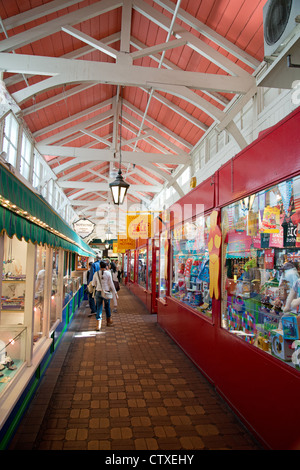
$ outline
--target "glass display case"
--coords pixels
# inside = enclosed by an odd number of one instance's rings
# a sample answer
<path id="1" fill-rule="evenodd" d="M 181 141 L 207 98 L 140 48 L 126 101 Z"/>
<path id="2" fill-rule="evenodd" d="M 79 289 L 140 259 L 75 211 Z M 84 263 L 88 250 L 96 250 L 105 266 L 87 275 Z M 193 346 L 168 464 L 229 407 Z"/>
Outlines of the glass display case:
<path id="1" fill-rule="evenodd" d="M 8 324 L 24 324 L 24 317 L 26 272 L 27 243 L 19 240 L 15 237 L 10 238 L 4 233 L 3 240 L 3 259 L 2 282 L 1 305 L 1 325 Z"/>
<path id="2" fill-rule="evenodd" d="M 43 336 L 43 332 L 45 315 L 45 303 L 47 300 L 45 297 L 46 261 L 46 247 L 38 245 L 36 253 L 36 278 L 35 289 L 34 312 L 34 334 L 33 341 L 35 342 Z"/>
<path id="3" fill-rule="evenodd" d="M 50 313 L 50 328 L 53 326 L 60 314 L 59 309 L 61 306 L 57 303 L 59 302 L 58 281 L 59 258 L 59 250 L 57 249 L 53 249 L 52 260 L 52 275 L 51 290 Z"/>
<path id="4" fill-rule="evenodd" d="M 81 277 L 77 276 L 73 277 L 72 278 L 72 289 L 73 295 L 78 291 L 81 286 Z"/>
<path id="5" fill-rule="evenodd" d="M 223 287 L 222 327 L 255 347 L 257 347 L 294 367 L 299 368 L 300 346 L 300 319 L 299 315 L 300 291 L 300 176 L 283 182 L 250 196 L 222 209 L 223 264 L 225 268 L 222 281 Z"/>
<path id="6" fill-rule="evenodd" d="M 130 253 L 130 281 L 133 282 L 134 282 L 134 278 L 135 278 L 134 274 L 135 264 L 135 250 L 131 250 Z"/>
<path id="7" fill-rule="evenodd" d="M 146 288 L 146 284 L 147 266 L 147 248 L 142 248 L 138 250 L 138 284 L 143 287 Z"/>
<path id="8" fill-rule="evenodd" d="M 64 276 L 63 281 L 63 307 L 72 299 L 73 295 L 73 283 L 72 278 L 67 277 L 69 276 Z"/>
<path id="9" fill-rule="evenodd" d="M 160 244 L 159 267 L 159 296 L 162 300 L 166 298 L 167 289 L 168 273 L 168 234 L 167 230 L 163 232 L 162 232 L 160 236 Z"/>
<path id="10" fill-rule="evenodd" d="M 194 221 L 188 222 L 175 228 L 171 233 L 171 296 L 180 301 L 209 318 L 212 318 L 212 301 L 209 292 L 209 254 L 208 245 L 210 225 L 210 217 L 199 216 Z"/>
<path id="11" fill-rule="evenodd" d="M 26 328 L 15 326 L 16 327 L 0 325 L 0 396 L 16 374 L 17 374 L 26 358 L 25 352 L 26 340 Z"/>
<path id="12" fill-rule="evenodd" d="M 152 250 L 152 239 L 149 239 L 148 244 L 148 268 L 147 283 L 147 287 L 151 292 L 152 286 L 152 261 L 153 257 Z"/>

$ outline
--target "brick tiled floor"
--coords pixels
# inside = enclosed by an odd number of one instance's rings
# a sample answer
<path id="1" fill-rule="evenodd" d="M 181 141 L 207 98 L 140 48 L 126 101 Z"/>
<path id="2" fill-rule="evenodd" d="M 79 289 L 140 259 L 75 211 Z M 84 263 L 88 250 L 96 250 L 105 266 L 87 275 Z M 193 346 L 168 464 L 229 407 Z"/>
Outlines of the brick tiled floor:
<path id="1" fill-rule="evenodd" d="M 85 301 L 79 309 L 52 360 L 10 446 L 10 450 L 167 450 L 218 450 L 222 449 L 243 450 L 258 450 L 259 446 L 198 370 L 171 339 L 157 325 L 156 316 L 148 314 L 142 304 L 123 286 L 120 292 L 118 313 L 113 313 L 114 327 L 107 327 L 104 321 L 101 332 L 95 332 L 96 318 L 88 316 L 89 309 Z"/>

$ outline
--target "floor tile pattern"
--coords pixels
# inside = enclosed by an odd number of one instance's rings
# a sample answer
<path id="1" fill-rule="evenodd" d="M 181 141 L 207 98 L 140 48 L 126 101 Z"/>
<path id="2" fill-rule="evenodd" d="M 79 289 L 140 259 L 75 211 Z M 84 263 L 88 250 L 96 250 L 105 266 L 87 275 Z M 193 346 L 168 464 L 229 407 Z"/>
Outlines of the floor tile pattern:
<path id="1" fill-rule="evenodd" d="M 259 446 L 199 371 L 180 349 L 158 325 L 156 316 L 148 313 L 141 302 L 123 286 L 120 292 L 118 313 L 113 313 L 114 326 L 108 327 L 105 321 L 100 332 L 95 331 L 96 321 L 94 316 L 87 316 L 90 312 L 86 300 L 82 303 L 56 352 L 26 413 L 10 445 L 10 450 L 152 450 L 258 450 Z"/>

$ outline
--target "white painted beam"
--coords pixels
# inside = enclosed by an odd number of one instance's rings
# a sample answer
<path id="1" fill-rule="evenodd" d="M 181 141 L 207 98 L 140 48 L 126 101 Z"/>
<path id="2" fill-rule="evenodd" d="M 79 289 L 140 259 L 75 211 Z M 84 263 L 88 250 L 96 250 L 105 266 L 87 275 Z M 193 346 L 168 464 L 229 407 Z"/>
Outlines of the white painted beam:
<path id="1" fill-rule="evenodd" d="M 62 181 L 57 184 L 62 188 L 72 188 L 85 189 L 88 183 L 89 191 L 105 191 L 109 190 L 109 184 L 107 183 L 82 182 L 78 181 Z M 157 186 L 152 185 L 140 184 L 131 184 L 132 188 L 136 191 L 156 193 L 161 191 L 161 185 L 155 185 Z"/>
<path id="2" fill-rule="evenodd" d="M 6 30 L 12 29 L 27 23 L 51 14 L 60 10 L 76 4 L 81 2 L 83 0 L 54 0 L 40 6 L 36 7 L 15 15 L 2 20 Z"/>
<path id="3" fill-rule="evenodd" d="M 101 41 L 95 39 L 88 35 L 83 33 L 77 29 L 73 27 L 69 26 L 62 26 L 62 31 L 63 31 L 87 44 L 100 51 L 115 59 L 116 59 L 119 54 L 119 52 L 107 45 Z"/>
<path id="4" fill-rule="evenodd" d="M 69 117 L 39 130 L 32 134 L 35 138 L 57 129 L 58 129 L 63 126 L 83 117 L 93 112 L 100 111 L 105 107 L 111 105 L 112 103 L 112 99 L 108 99 L 93 106 L 73 115 L 69 116 Z M 107 113 L 103 113 L 97 118 L 101 117 L 98 120 L 102 119 L 102 115 L 103 115 L 104 119 L 108 117 Z M 85 124 L 81 124 L 82 127 Z"/>
<path id="5" fill-rule="evenodd" d="M 62 171 L 62 167 L 67 168 L 80 163 L 95 161 L 115 161 L 114 154 L 111 150 L 103 149 L 89 149 L 73 147 L 54 146 L 50 146 L 39 144 L 37 144 L 37 148 L 40 153 L 44 155 L 54 156 L 72 157 L 72 160 L 53 169 L 56 174 Z M 178 156 L 173 154 L 163 155 L 156 153 L 134 152 L 128 151 L 122 151 L 122 161 L 134 164 L 142 165 L 145 163 L 156 163 L 173 164 L 175 165 L 188 163 L 192 160 L 189 155 L 184 156 L 182 155 Z"/>
<path id="6" fill-rule="evenodd" d="M 121 31 L 121 36 L 120 51 L 125 53 L 129 53 L 130 51 L 130 37 L 131 31 L 132 9 L 132 1 L 130 0 L 123 0 L 122 14 Z"/>
<path id="7" fill-rule="evenodd" d="M 57 32 L 60 31 L 61 27 L 65 25 L 74 25 L 90 19 L 94 17 L 105 13 L 121 6 L 122 6 L 122 1 L 114 0 L 102 0 L 86 7 L 78 9 L 65 15 L 59 16 L 55 19 L 42 24 L 10 37 L 0 42 L 0 51 L 4 51 L 8 52 L 14 50 Z"/>
<path id="8" fill-rule="evenodd" d="M 171 85 L 186 87 L 198 90 L 203 89 L 234 93 L 246 93 L 255 83 L 254 77 L 243 77 L 243 81 L 238 77 L 200 73 L 187 71 L 162 69 L 114 64 L 105 62 L 99 63 L 83 60 L 75 61 L 60 58 L 0 53 L 0 63 L 5 64 L 4 71 L 15 73 L 28 73 L 42 75 L 56 75 L 51 79 L 52 87 L 68 83 L 81 83 L 93 81 L 100 83 L 151 88 L 163 90 Z M 18 104 L 44 89 L 43 81 L 16 92 L 12 96 Z"/>
<path id="9" fill-rule="evenodd" d="M 204 36 L 220 46 L 231 54 L 239 59 L 244 63 L 248 65 L 254 69 L 260 65 L 260 62 L 249 54 L 222 36 L 205 24 L 198 20 L 193 16 L 180 7 L 177 13 L 177 18 L 200 33 Z M 175 6 L 173 2 L 169 0 L 154 0 L 155 3 L 159 5 L 173 15 L 175 8 Z"/>

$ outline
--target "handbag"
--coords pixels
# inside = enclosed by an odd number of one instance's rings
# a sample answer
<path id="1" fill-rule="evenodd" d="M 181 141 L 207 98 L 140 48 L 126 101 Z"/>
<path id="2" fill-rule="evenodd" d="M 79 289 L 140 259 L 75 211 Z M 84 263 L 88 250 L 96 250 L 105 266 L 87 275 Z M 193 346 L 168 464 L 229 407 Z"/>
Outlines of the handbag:
<path id="1" fill-rule="evenodd" d="M 87 285 L 87 289 L 90 294 L 93 294 L 95 290 L 95 288 L 92 284 L 92 282 L 91 282 Z"/>
<path id="2" fill-rule="evenodd" d="M 120 290 L 120 286 L 118 281 L 113 281 L 115 288 L 117 292 Z"/>
<path id="3" fill-rule="evenodd" d="M 99 282 L 101 285 L 101 297 L 105 299 L 105 300 L 109 300 L 113 298 L 113 295 L 111 291 L 104 291 L 102 287 L 102 283 L 100 278 L 99 271 L 97 271 L 97 275 L 98 275 Z"/>

